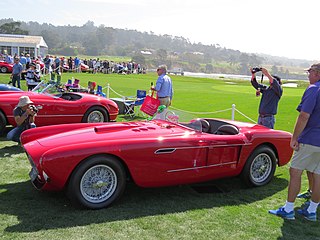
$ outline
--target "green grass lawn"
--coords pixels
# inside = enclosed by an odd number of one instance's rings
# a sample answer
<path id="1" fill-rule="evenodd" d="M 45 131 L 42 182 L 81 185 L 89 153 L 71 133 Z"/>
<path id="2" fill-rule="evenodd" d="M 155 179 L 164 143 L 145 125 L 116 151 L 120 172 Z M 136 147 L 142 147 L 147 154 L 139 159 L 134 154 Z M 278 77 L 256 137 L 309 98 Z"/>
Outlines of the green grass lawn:
<path id="1" fill-rule="evenodd" d="M 266 186 L 259 188 L 246 188 L 238 178 L 225 179 L 205 184 L 213 193 L 198 193 L 192 185 L 147 189 L 139 188 L 132 184 L 127 186 L 124 196 L 115 204 L 109 208 L 96 211 L 75 209 L 70 203 L 63 193 L 38 192 L 32 186 L 29 180 L 28 173 L 30 168 L 27 158 L 20 147 L 0 136 L 0 239 L 189 239 L 320 239 L 319 223 L 312 223 L 297 216 L 295 221 L 286 221 L 267 213 L 268 209 L 273 209 L 282 205 L 286 199 L 288 179 L 288 166 L 278 168 L 272 182 Z M 239 111 L 250 118 L 256 120 L 258 105 L 261 98 L 255 97 L 255 91 L 248 81 L 222 79 L 218 80 L 177 76 L 172 76 L 175 92 L 172 106 L 172 110 L 179 115 L 182 120 L 191 117 L 206 117 L 231 118 L 231 111 L 216 112 L 222 110 L 229 109 L 234 103 Z M 130 96 L 135 95 L 137 89 L 149 90 L 150 82 L 156 82 L 156 74 L 137 75 L 71 74 L 62 75 L 63 82 L 72 77 L 80 79 L 80 83 L 85 87 L 89 80 L 94 81 L 103 86 L 110 85 L 114 91 L 123 96 Z M 280 102 L 276 125 L 276 129 L 292 131 L 297 116 L 296 107 L 299 102 L 307 83 L 300 83 L 298 88 L 285 88 L 283 97 Z M 249 121 L 246 117 L 236 112 L 235 119 L 242 121 Z M 0 83 L 6 83 L 9 79 L 9 75 L 1 74 Z M 127 121 L 123 116 L 119 116 L 117 121 Z M 303 180 L 303 189 L 307 186 L 306 176 Z M 111 90 L 110 97 L 118 97 Z M 297 206 L 304 202 L 297 200 Z"/>

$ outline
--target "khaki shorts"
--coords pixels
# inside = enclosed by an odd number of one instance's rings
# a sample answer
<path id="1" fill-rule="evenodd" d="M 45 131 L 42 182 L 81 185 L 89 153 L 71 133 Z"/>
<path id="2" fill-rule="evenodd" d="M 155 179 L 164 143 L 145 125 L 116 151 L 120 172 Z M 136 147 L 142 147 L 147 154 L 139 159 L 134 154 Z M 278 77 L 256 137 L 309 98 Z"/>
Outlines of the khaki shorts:
<path id="1" fill-rule="evenodd" d="M 166 105 L 164 106 L 169 107 L 171 105 L 171 101 L 170 97 L 160 98 L 161 97 L 157 98 L 160 100 L 160 105 Z"/>
<path id="2" fill-rule="evenodd" d="M 307 144 L 299 144 L 299 150 L 294 152 L 291 162 L 291 166 L 292 168 L 301 170 L 305 170 L 309 171 L 313 173 L 320 174 L 320 147 L 315 146 Z"/>

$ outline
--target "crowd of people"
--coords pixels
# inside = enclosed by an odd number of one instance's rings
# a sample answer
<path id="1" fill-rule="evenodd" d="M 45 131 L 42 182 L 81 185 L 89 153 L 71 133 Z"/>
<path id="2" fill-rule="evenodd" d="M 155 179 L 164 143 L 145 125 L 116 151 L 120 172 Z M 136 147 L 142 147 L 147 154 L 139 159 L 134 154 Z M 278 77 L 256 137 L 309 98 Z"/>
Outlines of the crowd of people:
<path id="1" fill-rule="evenodd" d="M 94 74 L 98 73 L 111 74 L 109 73 L 126 74 L 146 74 L 146 68 L 139 63 L 131 62 L 133 61 L 125 62 L 117 62 L 106 60 L 100 60 L 99 58 L 89 59 L 81 59 L 78 57 L 71 57 L 67 58 L 62 56 L 56 56 L 47 54 L 43 59 L 41 56 L 31 58 L 29 54 L 25 54 L 21 53 L 19 57 L 16 53 L 13 57 L 9 54 L 1 54 L 0 59 L 8 63 L 14 64 L 10 83 L 16 87 L 21 88 L 21 79 L 26 79 L 27 86 L 28 90 L 32 90 L 40 81 L 41 75 L 54 74 L 61 75 L 61 71 L 76 72 L 83 72 L 81 71 L 89 72 Z"/>

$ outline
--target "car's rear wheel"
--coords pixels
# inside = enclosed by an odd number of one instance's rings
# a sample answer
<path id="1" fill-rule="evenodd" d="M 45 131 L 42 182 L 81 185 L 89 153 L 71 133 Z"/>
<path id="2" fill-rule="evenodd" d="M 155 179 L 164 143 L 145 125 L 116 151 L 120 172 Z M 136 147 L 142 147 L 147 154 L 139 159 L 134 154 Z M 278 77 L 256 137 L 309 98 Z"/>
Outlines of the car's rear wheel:
<path id="1" fill-rule="evenodd" d="M 126 183 L 126 173 L 123 166 L 118 160 L 111 157 L 99 156 L 95 156 L 95 157 L 88 159 L 77 167 L 72 174 L 68 185 L 67 194 L 71 201 L 76 204 L 91 209 L 100 209 L 108 206 L 114 202 L 123 194 Z"/>
<path id="2" fill-rule="evenodd" d="M 7 73 L 8 71 L 7 67 L 1 67 L 0 69 L 1 73 Z"/>
<path id="3" fill-rule="evenodd" d="M 276 167 L 276 156 L 273 150 L 269 147 L 265 146 L 261 146 L 253 151 L 247 160 L 242 173 L 241 176 L 245 183 L 249 186 L 261 186 L 265 185 L 270 182 L 274 175 Z"/>
<path id="4" fill-rule="evenodd" d="M 98 106 L 93 106 L 95 107 L 91 107 L 85 114 L 83 118 L 82 122 L 90 123 L 101 122 L 108 122 L 109 120 L 107 110 L 102 107 Z"/>
<path id="5" fill-rule="evenodd" d="M 6 125 L 6 119 L 3 113 L 1 111 L 0 113 L 0 135 L 2 135 L 5 129 Z"/>

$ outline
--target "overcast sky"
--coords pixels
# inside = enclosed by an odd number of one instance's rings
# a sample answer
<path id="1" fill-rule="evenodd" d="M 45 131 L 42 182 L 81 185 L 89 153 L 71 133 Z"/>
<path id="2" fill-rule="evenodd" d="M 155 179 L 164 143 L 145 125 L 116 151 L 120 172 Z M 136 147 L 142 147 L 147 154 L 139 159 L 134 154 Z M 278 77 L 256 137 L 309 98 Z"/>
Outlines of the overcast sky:
<path id="1" fill-rule="evenodd" d="M 220 46 L 250 53 L 262 53 L 299 59 L 320 60 L 319 26 L 320 0 L 306 0 L 302 1 L 294 0 L 161 0 L 157 1 L 149 0 L 25 0 L 0 0 L 0 19 L 12 18 L 16 21 L 35 21 L 41 23 L 50 23 L 56 26 L 61 25 L 74 25 L 81 26 L 88 21 L 93 21 L 97 27 L 102 24 L 108 27 L 150 32 L 157 34 L 167 34 L 175 36 L 181 36 L 195 43 L 212 44 L 219 44 Z"/>

